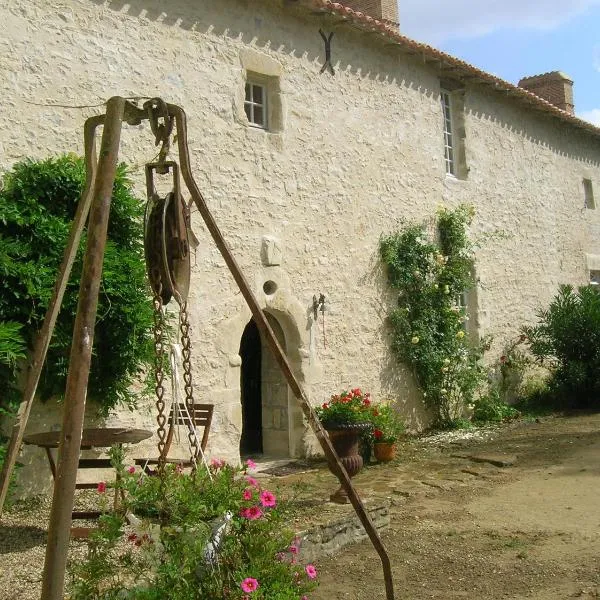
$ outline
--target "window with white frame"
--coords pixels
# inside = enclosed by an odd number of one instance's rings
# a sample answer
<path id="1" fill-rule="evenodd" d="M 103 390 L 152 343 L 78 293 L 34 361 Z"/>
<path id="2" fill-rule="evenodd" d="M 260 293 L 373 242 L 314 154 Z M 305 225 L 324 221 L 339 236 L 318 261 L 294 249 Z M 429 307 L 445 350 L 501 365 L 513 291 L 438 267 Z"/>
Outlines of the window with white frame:
<path id="1" fill-rule="evenodd" d="M 265 129 L 268 129 L 267 90 L 267 85 L 250 80 L 247 80 L 245 87 L 245 94 L 244 109 L 249 123 L 254 126 Z"/>
<path id="2" fill-rule="evenodd" d="M 593 192 L 592 181 L 589 179 L 583 179 L 584 196 L 585 208 L 590 209 L 595 209 L 595 204 Z"/>
<path id="3" fill-rule="evenodd" d="M 590 270 L 590 284 L 593 285 L 600 286 L 600 270 Z"/>
<path id="4" fill-rule="evenodd" d="M 445 90 L 441 90 L 441 100 L 443 119 L 444 145 L 444 156 L 446 173 L 452 175 L 456 175 L 455 151 L 454 142 L 454 129 L 451 92 Z"/>

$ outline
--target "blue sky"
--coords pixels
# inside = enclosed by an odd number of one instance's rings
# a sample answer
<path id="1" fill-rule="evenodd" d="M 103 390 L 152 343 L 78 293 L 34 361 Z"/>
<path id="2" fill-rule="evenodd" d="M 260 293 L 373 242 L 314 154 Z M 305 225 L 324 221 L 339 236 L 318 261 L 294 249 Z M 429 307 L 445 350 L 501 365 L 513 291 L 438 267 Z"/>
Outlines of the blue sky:
<path id="1" fill-rule="evenodd" d="M 556 70 L 563 71 L 574 80 L 574 100 L 576 115 L 600 126 L 600 0 L 456 0 L 399 0 L 401 32 L 415 40 L 427 43 L 499 77 L 515 84 L 523 77 Z"/>

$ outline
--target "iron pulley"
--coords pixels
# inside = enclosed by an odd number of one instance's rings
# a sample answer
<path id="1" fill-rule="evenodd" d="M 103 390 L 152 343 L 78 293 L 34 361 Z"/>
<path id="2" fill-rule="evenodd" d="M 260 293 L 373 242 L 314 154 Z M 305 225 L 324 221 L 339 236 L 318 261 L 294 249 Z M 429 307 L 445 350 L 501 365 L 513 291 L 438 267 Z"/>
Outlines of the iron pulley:
<path id="1" fill-rule="evenodd" d="M 162 303 L 167 304 L 173 296 L 179 305 L 185 304 L 189 292 L 191 267 L 190 246 L 188 239 L 189 221 L 189 211 L 181 194 L 179 182 L 179 171 L 177 163 L 170 161 L 146 164 L 147 203 L 145 219 L 144 238 L 145 255 L 148 275 L 153 294 L 160 296 Z M 158 195 L 154 181 L 154 171 L 171 171 L 173 178 L 173 190 L 164 196 Z"/>

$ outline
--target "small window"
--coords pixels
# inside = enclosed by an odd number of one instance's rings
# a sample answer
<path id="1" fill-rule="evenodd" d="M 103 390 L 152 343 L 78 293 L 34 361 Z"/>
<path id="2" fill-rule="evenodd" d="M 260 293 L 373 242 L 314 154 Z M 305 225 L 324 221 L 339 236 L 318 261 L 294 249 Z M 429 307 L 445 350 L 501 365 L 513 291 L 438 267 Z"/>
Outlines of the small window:
<path id="1" fill-rule="evenodd" d="M 267 91 L 266 86 L 249 80 L 245 86 L 245 97 L 244 108 L 248 121 L 251 125 L 265 129 L 268 129 L 267 114 Z"/>
<path id="2" fill-rule="evenodd" d="M 596 286 L 600 285 L 600 270 L 590 270 L 590 284 L 592 285 L 596 285 Z"/>
<path id="3" fill-rule="evenodd" d="M 454 139 L 454 131 L 451 96 L 450 92 L 443 90 L 441 92 L 441 100 L 443 119 L 444 141 L 444 156 L 446 173 L 452 175 L 456 175 L 456 171 Z"/>
<path id="4" fill-rule="evenodd" d="M 593 193 L 592 181 L 589 179 L 583 179 L 584 196 L 585 208 L 590 209 L 595 209 L 595 203 Z"/>

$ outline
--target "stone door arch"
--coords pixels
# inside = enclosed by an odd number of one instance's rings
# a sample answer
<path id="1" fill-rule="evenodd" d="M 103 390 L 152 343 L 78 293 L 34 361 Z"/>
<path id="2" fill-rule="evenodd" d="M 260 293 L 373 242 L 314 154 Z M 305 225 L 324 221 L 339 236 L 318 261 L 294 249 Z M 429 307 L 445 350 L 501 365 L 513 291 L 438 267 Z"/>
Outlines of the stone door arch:
<path id="1" fill-rule="evenodd" d="M 303 454 L 301 441 L 304 431 L 301 409 L 289 388 L 283 373 L 270 349 L 260 334 L 254 320 L 250 319 L 246 325 L 241 338 L 239 354 L 241 358 L 240 381 L 240 396 L 242 407 L 242 430 L 240 444 L 240 455 L 262 454 L 275 458 L 287 458 Z M 297 330 L 284 314 L 276 315 L 265 312 L 270 325 L 280 345 L 286 354 L 293 368 L 300 366 L 297 359 L 287 351 L 294 336 L 290 328 Z"/>

